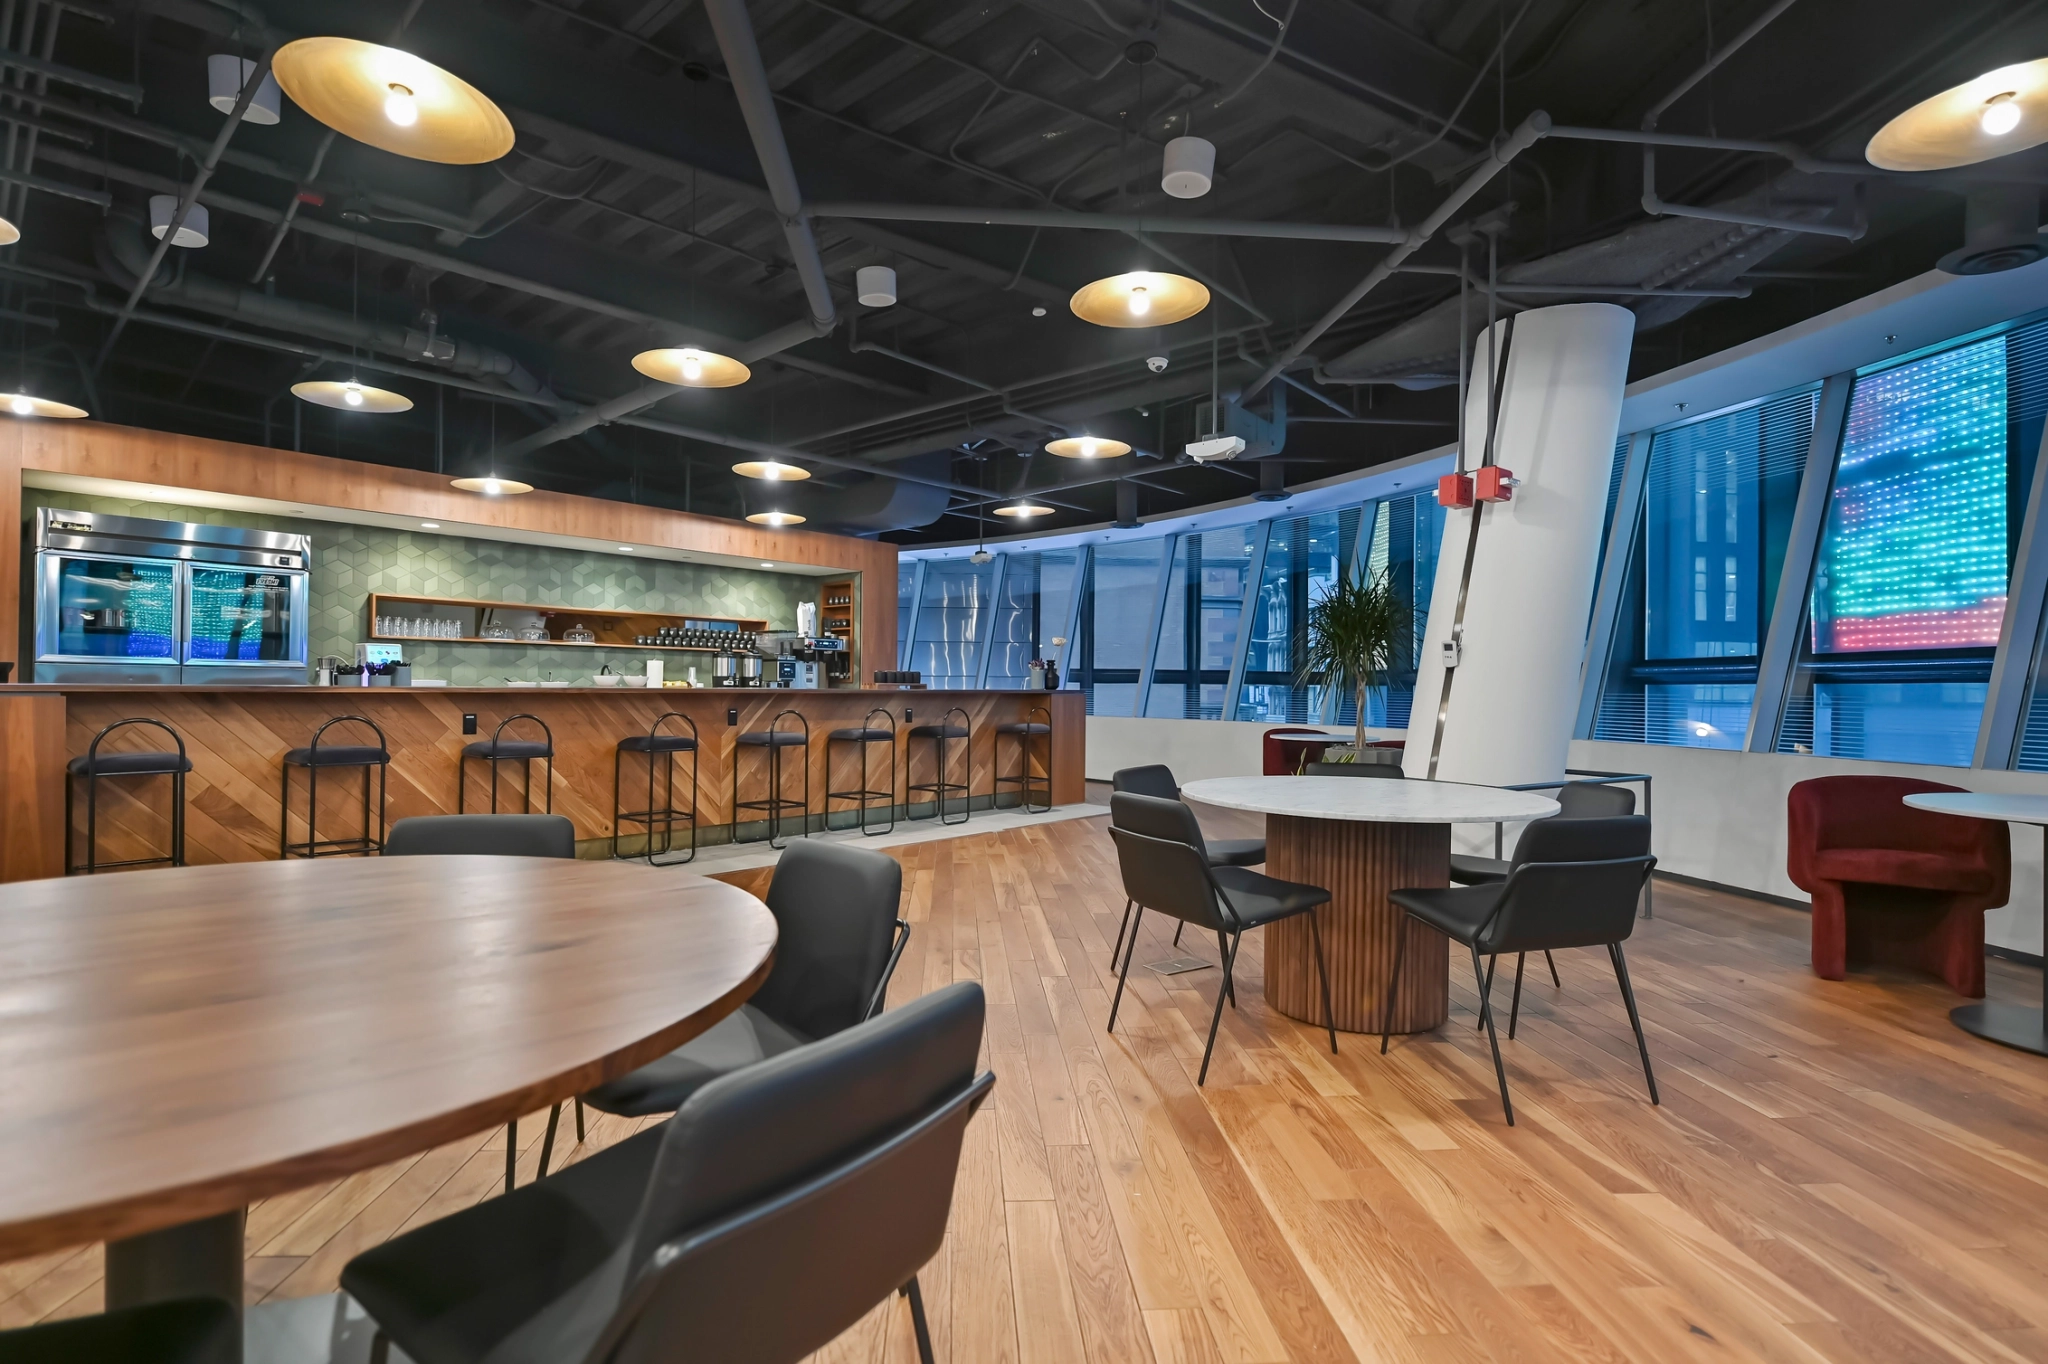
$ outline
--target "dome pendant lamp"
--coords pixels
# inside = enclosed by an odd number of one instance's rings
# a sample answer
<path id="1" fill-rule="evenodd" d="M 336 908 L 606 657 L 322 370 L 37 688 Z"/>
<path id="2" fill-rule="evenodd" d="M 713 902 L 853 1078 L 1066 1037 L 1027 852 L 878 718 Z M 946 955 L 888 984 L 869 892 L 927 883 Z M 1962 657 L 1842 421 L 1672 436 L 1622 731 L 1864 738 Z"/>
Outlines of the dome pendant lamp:
<path id="1" fill-rule="evenodd" d="M 746 364 L 725 355 L 699 347 L 670 347 L 648 350 L 633 356 L 633 367 L 648 378 L 680 387 L 701 388 L 725 388 L 745 383 L 751 378 L 751 370 Z"/>
<path id="2" fill-rule="evenodd" d="M 495 472 L 495 421 L 497 408 L 493 403 L 489 416 L 489 453 L 487 467 L 491 472 L 482 475 L 459 477 L 451 480 L 451 486 L 459 490 L 481 494 L 490 497 L 528 494 L 534 491 L 534 484 L 499 476 Z"/>
<path id="3" fill-rule="evenodd" d="M 1046 452 L 1060 457 L 1087 460 L 1116 458 L 1130 453 L 1133 447 L 1124 441 L 1084 434 L 1052 440 L 1045 445 Z"/>
<path id="4" fill-rule="evenodd" d="M 1210 302 L 1210 290 L 1200 282 L 1182 275 L 1150 271 L 1133 271 L 1097 280 L 1076 291 L 1070 302 L 1071 311 L 1082 320 L 1101 326 L 1128 329 L 1170 325 L 1202 312 Z"/>
<path id="5" fill-rule="evenodd" d="M 1892 118 L 1869 142 L 1865 156 L 1873 166 L 1892 171 L 1926 171 L 1968 166 L 2048 143 L 2048 57 L 1993 70 L 1923 101 Z"/>
<path id="6" fill-rule="evenodd" d="M 343 37 L 310 37 L 288 43 L 275 53 L 272 70 L 285 93 L 317 121 L 353 139 L 403 157 L 445 164 L 481 164 L 497 160 L 513 149 L 514 131 L 507 117 L 489 98 L 453 74 L 407 52 Z"/>
<path id="7" fill-rule="evenodd" d="M 292 385 L 291 392 L 301 400 L 342 411 L 381 414 L 399 413 L 411 410 L 414 405 L 411 399 L 399 393 L 362 384 L 353 377 L 346 381 L 306 381 Z"/>

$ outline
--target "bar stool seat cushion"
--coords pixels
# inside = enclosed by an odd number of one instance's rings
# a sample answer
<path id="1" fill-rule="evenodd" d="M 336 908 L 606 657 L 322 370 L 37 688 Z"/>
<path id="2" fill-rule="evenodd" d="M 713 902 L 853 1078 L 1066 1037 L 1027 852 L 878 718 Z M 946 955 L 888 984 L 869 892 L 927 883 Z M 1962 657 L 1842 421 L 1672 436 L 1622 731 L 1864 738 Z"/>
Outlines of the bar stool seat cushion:
<path id="1" fill-rule="evenodd" d="M 664 753 L 693 751 L 699 746 L 696 739 L 686 735 L 667 734 L 651 735 L 640 734 L 620 740 L 617 746 L 620 751 L 646 753 Z"/>
<path id="2" fill-rule="evenodd" d="M 965 727 L 947 724 L 927 724 L 913 727 L 909 732 L 909 737 L 921 739 L 967 739 L 970 735 Z"/>
<path id="3" fill-rule="evenodd" d="M 1036 736 L 1049 736 L 1052 732 L 1050 724 L 1038 722 L 1006 722 L 996 726 L 997 732 L 1005 734 Z"/>
<path id="4" fill-rule="evenodd" d="M 1493 884 L 1505 881 L 1513 866 L 1508 860 L 1453 853 L 1450 859 L 1449 877 L 1455 884 L 1467 886 Z"/>
<path id="5" fill-rule="evenodd" d="M 193 771 L 192 761 L 174 752 L 130 752 L 110 753 L 102 752 L 95 758 L 84 754 L 67 762 L 67 771 L 73 775 L 89 775 L 95 772 L 101 776 L 130 775 L 166 775 Z"/>
<path id="6" fill-rule="evenodd" d="M 780 747 L 803 746 L 807 737 L 799 731 L 755 731 L 741 734 L 737 741 L 741 746 Z"/>
<path id="7" fill-rule="evenodd" d="M 895 738 L 893 731 L 883 728 L 843 728 L 831 731 L 828 736 L 831 741 L 868 743 L 889 742 Z"/>
<path id="8" fill-rule="evenodd" d="M 1263 864 L 1267 859 L 1267 844 L 1265 839 L 1205 839 L 1205 847 L 1211 867 L 1244 867 Z"/>
<path id="9" fill-rule="evenodd" d="M 485 740 L 465 745 L 463 752 L 466 758 L 510 760 L 526 760 L 553 757 L 552 745 L 546 741 L 512 740 Z"/>
<path id="10" fill-rule="evenodd" d="M 373 745 L 322 745 L 317 748 L 302 747 L 289 750 L 283 759 L 286 764 L 307 767 L 333 767 L 382 765 L 391 762 L 389 750 Z"/>
<path id="11" fill-rule="evenodd" d="M 1243 927 L 1250 928 L 1290 917 L 1330 901 L 1331 893 L 1321 887 L 1284 881 L 1238 867 L 1215 867 L 1212 876 Z"/>
<path id="12" fill-rule="evenodd" d="M 605 1112 L 631 1117 L 673 1112 L 701 1087 L 720 1077 L 808 1044 L 809 1039 L 747 1003 L 683 1047 L 584 1094 L 585 1102 Z"/>

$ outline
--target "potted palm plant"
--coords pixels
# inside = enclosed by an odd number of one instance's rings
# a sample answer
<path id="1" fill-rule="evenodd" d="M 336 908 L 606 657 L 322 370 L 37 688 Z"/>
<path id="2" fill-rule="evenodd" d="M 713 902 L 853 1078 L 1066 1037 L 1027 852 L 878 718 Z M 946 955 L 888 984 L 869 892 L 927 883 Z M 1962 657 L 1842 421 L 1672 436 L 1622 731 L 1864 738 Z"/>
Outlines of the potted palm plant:
<path id="1" fill-rule="evenodd" d="M 1390 573 L 1383 573 L 1359 580 L 1341 579 L 1311 606 L 1307 622 L 1307 648 L 1296 678 L 1302 686 L 1318 683 L 1352 692 L 1356 701 L 1356 742 L 1352 760 L 1364 751 L 1368 694 L 1385 684 L 1411 645 L 1413 613 L 1409 605 L 1396 594 Z"/>

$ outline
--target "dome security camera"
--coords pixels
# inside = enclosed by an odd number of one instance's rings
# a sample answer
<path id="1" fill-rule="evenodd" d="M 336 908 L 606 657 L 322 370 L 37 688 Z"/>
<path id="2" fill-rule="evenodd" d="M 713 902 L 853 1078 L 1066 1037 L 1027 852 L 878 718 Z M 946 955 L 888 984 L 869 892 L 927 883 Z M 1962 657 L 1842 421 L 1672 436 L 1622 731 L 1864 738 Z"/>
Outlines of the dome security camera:
<path id="1" fill-rule="evenodd" d="M 1168 368 L 1168 357 L 1164 355 L 1152 355 L 1145 359 L 1146 368 L 1154 373 L 1162 373 Z"/>

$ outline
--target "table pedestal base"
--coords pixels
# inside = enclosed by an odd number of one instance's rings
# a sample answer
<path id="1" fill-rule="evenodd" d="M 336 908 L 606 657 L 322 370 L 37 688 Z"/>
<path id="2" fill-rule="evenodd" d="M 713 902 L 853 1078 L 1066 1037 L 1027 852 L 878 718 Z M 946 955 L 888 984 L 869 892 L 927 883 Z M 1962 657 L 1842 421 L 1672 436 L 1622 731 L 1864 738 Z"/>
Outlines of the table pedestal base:
<path id="1" fill-rule="evenodd" d="M 2039 1055 L 2048 1056 L 2048 1016 L 2043 1009 L 1989 1002 L 1980 1002 L 1954 1008 L 1949 1015 L 1956 1026 L 1979 1037 Z"/>
<path id="2" fill-rule="evenodd" d="M 1408 936 L 1391 1029 L 1400 1033 L 1427 1031 L 1444 1023 L 1448 1012 L 1448 939 L 1413 920 L 1386 898 L 1393 889 L 1448 886 L 1450 831 L 1448 824 L 1382 823 L 1269 815 L 1267 875 L 1329 889 L 1334 899 L 1318 912 L 1337 1029 L 1357 1033 L 1378 1033 L 1383 1025 L 1384 995 L 1398 934 Z M 1304 915 L 1265 927 L 1265 992 L 1268 1003 L 1283 1014 L 1321 1027 L 1323 1006 L 1310 927 Z"/>
<path id="3" fill-rule="evenodd" d="M 245 1208 L 105 1244 L 105 1301 L 109 1310 L 195 1296 L 215 1296 L 229 1303 L 239 1318 L 243 1313 Z"/>

